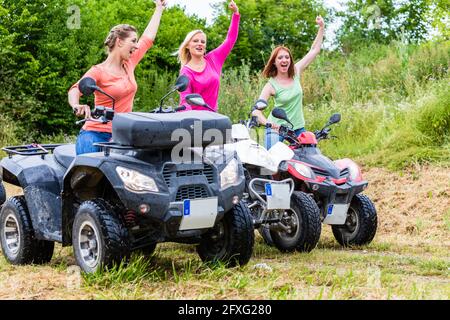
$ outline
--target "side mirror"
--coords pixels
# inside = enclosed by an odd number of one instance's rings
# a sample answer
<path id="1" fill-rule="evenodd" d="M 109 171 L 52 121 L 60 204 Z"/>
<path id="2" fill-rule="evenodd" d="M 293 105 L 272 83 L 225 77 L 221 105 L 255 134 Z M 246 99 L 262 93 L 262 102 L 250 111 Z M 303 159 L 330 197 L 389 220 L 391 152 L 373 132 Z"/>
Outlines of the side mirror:
<path id="1" fill-rule="evenodd" d="M 341 121 L 341 115 L 338 113 L 333 114 L 330 118 L 329 123 L 330 125 L 338 123 Z"/>
<path id="2" fill-rule="evenodd" d="M 177 91 L 182 92 L 186 90 L 189 84 L 189 78 L 186 76 L 182 75 L 178 77 L 174 87 Z"/>
<path id="3" fill-rule="evenodd" d="M 98 88 L 95 80 L 89 77 L 86 77 L 81 80 L 78 87 L 80 92 L 85 96 L 89 96 L 93 94 Z"/>
<path id="4" fill-rule="evenodd" d="M 268 102 L 267 101 L 263 99 L 258 99 L 260 100 L 257 100 L 253 108 L 253 110 L 259 110 L 261 111 L 266 109 L 268 105 Z"/>
<path id="5" fill-rule="evenodd" d="M 207 105 L 202 96 L 198 94 L 190 94 L 185 97 L 187 103 L 191 106 L 199 106 L 206 107 Z"/>
<path id="6" fill-rule="evenodd" d="M 275 108 L 272 112 L 272 114 L 275 118 L 287 121 L 289 121 L 286 113 L 285 110 L 284 110 L 280 108 Z"/>
<path id="7" fill-rule="evenodd" d="M 293 125 L 289 120 L 287 115 L 284 109 L 279 108 L 275 108 L 274 110 L 273 108 L 272 115 L 276 118 L 282 120 L 283 120 L 289 123 L 292 128 L 293 126 Z"/>

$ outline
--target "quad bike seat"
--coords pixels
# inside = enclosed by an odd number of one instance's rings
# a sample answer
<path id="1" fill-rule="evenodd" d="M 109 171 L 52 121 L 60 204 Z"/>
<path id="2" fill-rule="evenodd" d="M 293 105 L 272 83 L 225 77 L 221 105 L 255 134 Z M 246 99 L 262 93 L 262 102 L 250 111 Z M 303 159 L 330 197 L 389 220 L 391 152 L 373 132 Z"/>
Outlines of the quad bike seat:
<path id="1" fill-rule="evenodd" d="M 63 167 L 68 168 L 73 161 L 76 156 L 75 145 L 73 144 L 69 144 L 67 145 L 63 145 L 56 148 L 55 148 L 53 153 L 56 161 L 63 166 Z"/>
<path id="2" fill-rule="evenodd" d="M 232 125 L 230 119 L 223 115 L 211 112 L 199 111 L 188 111 L 184 112 L 162 114 L 148 113 L 119 113 L 115 115 L 113 122 L 113 141 L 121 145 L 146 148 L 171 148 L 177 145 L 180 141 L 180 134 L 184 137 L 189 138 L 191 143 L 197 142 L 201 142 L 203 147 L 208 146 L 213 141 L 215 145 L 221 145 L 226 143 L 227 134 L 230 134 Z M 221 136 L 220 139 L 215 139 L 216 135 Z M 214 138 L 208 139 L 212 134 Z"/>

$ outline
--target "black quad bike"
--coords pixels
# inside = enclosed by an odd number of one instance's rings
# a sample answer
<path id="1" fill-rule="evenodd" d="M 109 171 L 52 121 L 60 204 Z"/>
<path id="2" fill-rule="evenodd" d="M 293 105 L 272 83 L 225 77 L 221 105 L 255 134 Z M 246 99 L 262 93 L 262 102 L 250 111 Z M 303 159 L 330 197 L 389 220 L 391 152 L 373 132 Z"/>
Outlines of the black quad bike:
<path id="1" fill-rule="evenodd" d="M 370 243 L 376 234 L 377 226 L 377 213 L 374 205 L 370 199 L 361 193 L 368 187 L 368 182 L 363 180 L 361 171 L 358 165 L 350 159 L 344 159 L 333 161 L 321 153 L 317 145 L 320 140 L 328 139 L 331 131 L 330 125 L 340 122 L 341 118 L 340 114 L 334 114 L 323 129 L 313 132 L 304 132 L 299 137 L 295 134 L 284 110 L 276 107 L 272 112 L 274 117 L 285 121 L 290 125 L 282 125 L 279 130 L 279 134 L 287 140 L 295 154 L 294 158 L 288 162 L 289 166 L 287 172 L 279 172 L 278 179 L 283 180 L 290 177 L 295 180 L 295 190 L 311 194 L 320 209 L 322 222 L 331 226 L 335 238 L 342 246 L 363 245 Z"/>
<path id="2" fill-rule="evenodd" d="M 40 145 L 8 147 L 3 149 L 9 155 L 0 162 L 0 236 L 2 252 L 11 264 L 48 263 L 51 259 L 56 241 L 67 247 L 72 244 L 76 261 L 84 272 L 94 272 L 99 268 L 113 265 L 128 257 L 134 249 L 150 255 L 154 251 L 157 243 L 170 242 L 197 244 L 197 251 L 203 261 L 221 261 L 230 266 L 246 264 L 252 255 L 254 243 L 254 232 L 250 211 L 241 200 L 245 186 L 245 179 L 242 165 L 233 152 L 228 152 L 222 148 L 222 153 L 211 158 L 200 152 L 195 161 L 188 162 L 174 161 L 171 151 L 178 142 L 171 138 L 172 131 L 180 128 L 191 134 L 199 121 L 203 130 L 210 128 L 224 132 L 231 129 L 231 121 L 225 116 L 213 113 L 191 111 L 175 114 L 176 109 L 162 107 L 162 99 L 161 107 L 150 113 L 119 113 L 114 115 L 114 108 L 96 107 L 91 120 L 105 123 L 112 120 L 114 142 L 98 144 L 104 151 L 76 156 L 74 145 Z M 23 188 L 24 195 L 5 199 L 3 181 Z M 80 91 L 86 96 L 100 90 L 93 79 L 85 78 L 80 83 Z M 186 78 L 180 77 L 171 92 L 184 90 L 187 86 Z M 184 152 L 193 152 L 194 148 L 184 148 Z M 203 141 L 203 148 L 208 141 Z"/>

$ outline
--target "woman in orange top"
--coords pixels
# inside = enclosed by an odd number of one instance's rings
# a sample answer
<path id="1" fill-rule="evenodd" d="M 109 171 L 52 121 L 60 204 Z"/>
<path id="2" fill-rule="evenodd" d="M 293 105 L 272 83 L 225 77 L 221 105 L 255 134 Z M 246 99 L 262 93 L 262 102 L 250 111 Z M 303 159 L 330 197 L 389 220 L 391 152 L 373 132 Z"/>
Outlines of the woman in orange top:
<path id="1" fill-rule="evenodd" d="M 138 42 L 137 30 L 132 26 L 123 24 L 113 27 L 104 43 L 108 48 L 108 56 L 105 61 L 92 67 L 83 77 L 90 77 L 96 80 L 97 86 L 110 95 L 115 98 L 115 113 L 132 112 L 134 97 L 137 90 L 137 86 L 134 74 L 135 67 L 141 60 L 147 51 L 152 45 L 159 27 L 162 14 L 166 6 L 166 0 L 156 0 L 156 9 L 147 27 Z M 99 152 L 100 148 L 93 146 L 94 143 L 101 142 L 106 142 L 110 140 L 112 136 L 112 123 L 105 124 L 87 121 L 83 127 L 77 139 L 76 146 L 76 154 Z M 77 116 L 84 116 L 89 119 L 91 115 L 90 107 L 79 103 L 81 93 L 78 88 L 79 81 L 69 89 L 68 95 L 70 104 Z M 104 95 L 95 92 L 95 105 L 108 107 L 112 108 L 112 101 Z"/>

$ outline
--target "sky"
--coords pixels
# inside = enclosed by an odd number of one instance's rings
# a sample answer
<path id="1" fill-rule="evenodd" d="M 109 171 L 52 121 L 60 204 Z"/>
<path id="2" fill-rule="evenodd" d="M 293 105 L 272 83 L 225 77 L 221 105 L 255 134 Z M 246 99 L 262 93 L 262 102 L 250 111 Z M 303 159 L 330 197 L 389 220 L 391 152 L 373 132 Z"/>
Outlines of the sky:
<path id="1" fill-rule="evenodd" d="M 178 4 L 185 7 L 185 10 L 188 15 L 195 14 L 202 18 L 206 18 L 208 23 L 211 23 L 213 18 L 213 10 L 210 4 L 215 4 L 221 2 L 221 0 L 168 0 L 169 7 Z M 341 1 L 333 0 L 325 0 L 324 2 L 326 6 L 330 7 L 341 8 L 338 2 L 345 2 L 345 0 L 339 0 Z M 246 1 L 244 0 L 235 0 L 238 6 L 240 1 Z"/>
<path id="2" fill-rule="evenodd" d="M 180 5 L 185 8 L 185 12 L 189 15 L 195 14 L 201 18 L 205 18 L 208 24 L 211 24 L 214 17 L 214 12 L 211 6 L 213 4 L 217 4 L 223 0 L 168 0 L 169 6 Z M 335 25 L 328 25 L 326 29 L 326 35 L 325 46 L 330 48 L 335 36 L 334 36 L 336 31 L 339 27 L 339 24 Z M 342 9 L 342 3 L 344 3 L 348 0 L 324 0 L 325 6 L 331 8 Z M 246 1 L 244 0 L 235 0 L 238 6 L 240 1 Z"/>
<path id="3" fill-rule="evenodd" d="M 201 18 L 206 18 L 208 23 L 211 23 L 213 18 L 213 10 L 210 4 L 215 4 L 221 2 L 221 0 L 168 0 L 169 7 L 178 4 L 185 7 L 185 11 L 188 15 L 195 14 Z"/>

